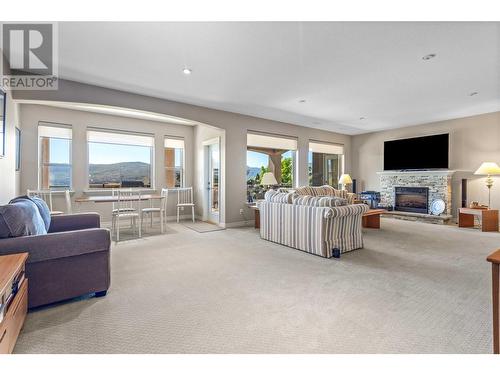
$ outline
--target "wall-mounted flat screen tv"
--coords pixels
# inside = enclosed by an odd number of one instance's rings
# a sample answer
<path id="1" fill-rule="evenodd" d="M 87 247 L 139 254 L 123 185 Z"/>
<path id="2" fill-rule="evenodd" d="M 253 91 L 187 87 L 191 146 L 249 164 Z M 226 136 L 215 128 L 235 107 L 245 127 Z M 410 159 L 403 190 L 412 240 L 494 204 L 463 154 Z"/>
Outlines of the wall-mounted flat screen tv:
<path id="1" fill-rule="evenodd" d="M 449 168 L 449 133 L 429 136 L 394 140 L 384 142 L 384 170 L 409 170 L 432 169 L 445 169 Z"/>

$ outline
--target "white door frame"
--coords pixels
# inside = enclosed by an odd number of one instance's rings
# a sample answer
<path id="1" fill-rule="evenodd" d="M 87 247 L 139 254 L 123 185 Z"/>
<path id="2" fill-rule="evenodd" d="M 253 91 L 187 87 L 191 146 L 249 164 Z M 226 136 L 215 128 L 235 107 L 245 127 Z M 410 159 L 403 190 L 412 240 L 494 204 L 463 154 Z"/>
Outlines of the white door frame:
<path id="1" fill-rule="evenodd" d="M 221 137 L 216 137 L 202 142 L 204 150 L 204 158 L 203 185 L 204 194 L 203 195 L 204 199 L 203 210 L 203 220 L 212 222 L 216 224 L 220 224 L 221 216 L 220 214 L 221 210 L 221 175 L 222 171 L 221 164 Z M 212 213 L 211 208 L 211 200 L 210 189 L 208 186 L 211 176 L 211 163 L 210 146 L 213 145 L 217 145 L 219 149 L 219 178 L 218 195 L 219 209 L 217 213 Z"/>

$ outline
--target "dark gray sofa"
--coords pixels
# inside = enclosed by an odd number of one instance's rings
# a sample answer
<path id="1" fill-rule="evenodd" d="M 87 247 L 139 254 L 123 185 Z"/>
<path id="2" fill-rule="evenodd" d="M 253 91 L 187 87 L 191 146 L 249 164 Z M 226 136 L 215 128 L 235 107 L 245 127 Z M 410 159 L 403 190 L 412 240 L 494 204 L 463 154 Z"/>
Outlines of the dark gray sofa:
<path id="1" fill-rule="evenodd" d="M 100 228 L 100 217 L 96 212 L 70 215 L 52 216 L 48 235 L 42 235 L 0 239 L 0 255 L 24 252 L 29 252 L 26 268 L 26 275 L 29 280 L 28 297 L 29 308 L 36 307 L 92 293 L 101 296 L 105 295 L 110 285 L 110 230 Z"/>

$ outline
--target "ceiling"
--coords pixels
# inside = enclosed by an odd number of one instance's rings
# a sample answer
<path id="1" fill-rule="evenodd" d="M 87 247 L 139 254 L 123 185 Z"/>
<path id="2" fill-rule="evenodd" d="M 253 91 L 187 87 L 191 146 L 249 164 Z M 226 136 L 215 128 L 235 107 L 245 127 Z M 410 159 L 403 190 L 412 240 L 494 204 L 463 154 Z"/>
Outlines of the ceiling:
<path id="1" fill-rule="evenodd" d="M 59 74 L 61 78 L 239 113 L 349 134 L 357 134 L 496 111 L 500 110 L 500 23 L 474 22 L 465 23 L 441 22 L 315 22 L 143 23 L 78 23 L 59 23 Z M 426 61 L 421 57 L 435 53 L 435 58 Z M 185 67 L 193 70 L 189 76 L 182 73 Z"/>

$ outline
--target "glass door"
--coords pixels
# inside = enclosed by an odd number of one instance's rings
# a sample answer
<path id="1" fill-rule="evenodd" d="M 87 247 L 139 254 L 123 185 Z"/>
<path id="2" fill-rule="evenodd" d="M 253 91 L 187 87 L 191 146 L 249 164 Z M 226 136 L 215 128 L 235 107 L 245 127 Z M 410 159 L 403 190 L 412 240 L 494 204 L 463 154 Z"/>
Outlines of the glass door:
<path id="1" fill-rule="evenodd" d="M 219 141 L 218 139 L 213 143 L 207 145 L 207 149 L 208 171 L 207 175 L 208 179 L 207 183 L 208 197 L 208 221 L 216 223 L 219 223 L 219 211 L 220 189 L 220 150 Z"/>

